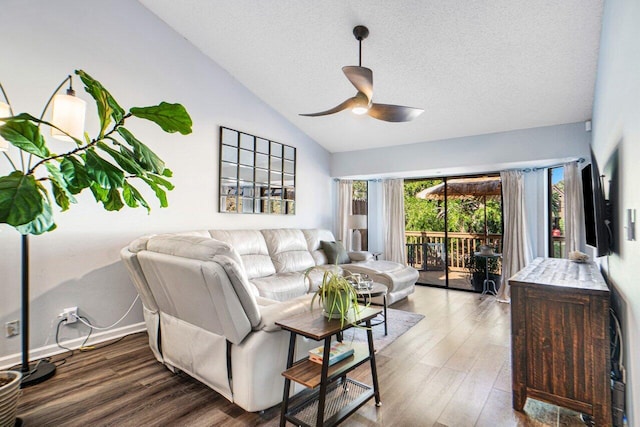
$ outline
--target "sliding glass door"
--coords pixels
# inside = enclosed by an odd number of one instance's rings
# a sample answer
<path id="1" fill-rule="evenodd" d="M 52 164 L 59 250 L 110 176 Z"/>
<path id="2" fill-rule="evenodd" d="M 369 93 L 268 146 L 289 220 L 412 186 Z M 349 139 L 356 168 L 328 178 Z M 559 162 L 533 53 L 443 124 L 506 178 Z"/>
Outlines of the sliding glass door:
<path id="1" fill-rule="evenodd" d="M 474 256 L 481 245 L 491 246 L 497 253 L 502 251 L 502 212 L 500 179 L 498 175 L 475 176 L 410 180 L 405 181 L 405 197 L 407 256 L 409 264 L 420 271 L 418 283 L 435 286 L 474 291 L 481 291 L 486 269 L 485 260 Z M 500 267 L 499 262 L 492 261 L 488 273 L 499 273 Z"/>
<path id="2" fill-rule="evenodd" d="M 446 251 L 446 199 L 442 197 L 421 197 L 424 192 L 432 188 L 444 187 L 444 179 L 423 179 L 410 181 L 405 180 L 405 203 L 406 221 L 405 232 L 407 244 L 407 256 L 408 264 L 420 271 L 419 283 L 446 287 L 447 272 Z"/>

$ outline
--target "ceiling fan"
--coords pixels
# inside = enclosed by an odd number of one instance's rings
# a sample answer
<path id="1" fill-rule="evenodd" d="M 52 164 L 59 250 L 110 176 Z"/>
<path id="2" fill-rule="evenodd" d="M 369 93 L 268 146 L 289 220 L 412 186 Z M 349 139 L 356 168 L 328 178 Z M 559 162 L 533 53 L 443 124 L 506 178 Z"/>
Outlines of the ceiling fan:
<path id="1" fill-rule="evenodd" d="M 422 109 L 404 106 L 385 104 L 372 103 L 373 89 L 373 74 L 371 69 L 361 66 L 362 54 L 362 40 L 366 39 L 369 34 L 369 30 L 364 26 L 359 25 L 353 29 L 353 33 L 359 44 L 359 66 L 346 66 L 342 68 L 345 75 L 358 91 L 355 96 L 346 100 L 335 107 L 328 110 L 316 113 L 304 114 L 299 115 L 304 116 L 315 117 L 333 114 L 350 108 L 352 112 L 359 115 L 366 114 L 376 119 L 391 122 L 403 122 L 413 120 L 425 111 Z"/>

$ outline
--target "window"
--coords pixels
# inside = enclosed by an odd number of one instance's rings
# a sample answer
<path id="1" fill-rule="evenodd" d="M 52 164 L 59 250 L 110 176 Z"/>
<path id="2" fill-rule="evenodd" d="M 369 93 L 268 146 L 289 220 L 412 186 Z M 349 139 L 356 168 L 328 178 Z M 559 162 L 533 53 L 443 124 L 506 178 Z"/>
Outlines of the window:
<path id="1" fill-rule="evenodd" d="M 352 201 L 352 214 L 357 215 L 368 215 L 368 182 L 365 180 L 353 180 Z M 362 250 L 367 251 L 368 249 L 368 229 L 360 229 L 361 237 L 361 246 Z"/>
<path id="2" fill-rule="evenodd" d="M 560 258 L 565 258 L 565 221 L 564 178 L 564 167 L 549 168 L 549 186 L 548 190 L 549 198 L 549 257 Z"/>

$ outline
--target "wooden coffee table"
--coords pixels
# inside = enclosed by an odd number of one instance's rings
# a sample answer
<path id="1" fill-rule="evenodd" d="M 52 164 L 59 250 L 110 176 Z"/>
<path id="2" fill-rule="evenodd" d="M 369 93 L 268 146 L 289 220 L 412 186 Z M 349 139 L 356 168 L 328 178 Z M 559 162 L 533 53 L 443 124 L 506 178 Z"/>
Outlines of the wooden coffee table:
<path id="1" fill-rule="evenodd" d="M 382 296 L 383 300 L 383 312 L 379 315 L 383 318 L 379 320 L 377 318 L 376 321 L 371 323 L 372 327 L 380 324 L 384 324 L 384 333 L 385 337 L 388 333 L 387 320 L 387 296 L 388 288 L 384 284 L 373 282 L 371 289 L 357 289 L 356 292 L 358 296 L 358 299 L 363 301 L 364 305 L 368 305 L 372 298 Z"/>
<path id="2" fill-rule="evenodd" d="M 377 407 L 381 405 L 371 325 L 371 319 L 381 314 L 381 309 L 360 306 L 360 318 L 357 322 L 345 323 L 342 327 L 339 319 L 330 320 L 323 315 L 322 310 L 318 309 L 276 322 L 281 328 L 290 332 L 287 368 L 282 374 L 285 378 L 281 413 L 280 426 L 284 427 L 287 421 L 302 426 L 328 426 L 337 424 L 349 416 L 374 396 Z M 333 335 L 340 336 L 343 331 L 354 326 L 354 324 L 365 324 L 368 344 L 354 343 L 354 354 L 346 359 L 329 366 L 329 351 Z M 324 341 L 323 364 L 319 364 L 311 361 L 306 357 L 294 363 L 296 340 L 297 334 L 318 341 Z M 369 360 L 372 377 L 372 386 L 347 378 L 347 374 Z M 290 399 L 291 380 L 310 388 Z"/>

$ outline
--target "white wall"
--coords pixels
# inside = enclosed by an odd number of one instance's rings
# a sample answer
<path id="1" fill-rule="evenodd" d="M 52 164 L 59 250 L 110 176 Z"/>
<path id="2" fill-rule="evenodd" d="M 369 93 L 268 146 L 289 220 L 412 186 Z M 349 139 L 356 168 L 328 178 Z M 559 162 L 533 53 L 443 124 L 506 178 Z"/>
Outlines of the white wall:
<path id="1" fill-rule="evenodd" d="M 527 167 L 539 167 L 578 157 L 588 157 L 590 134 L 585 131 L 584 123 L 574 123 L 562 125 L 552 126 L 427 142 L 366 150 L 332 153 L 331 174 L 335 177 L 378 177 L 383 176 L 412 177 L 458 175 Z"/>
<path id="2" fill-rule="evenodd" d="M 617 224 L 615 238 L 618 242 L 616 253 L 602 260 L 603 267 L 618 296 L 616 303 L 621 312 L 625 342 L 625 355 L 627 370 L 627 411 L 630 426 L 640 426 L 640 358 L 637 353 L 640 346 L 640 241 L 625 241 L 623 224 L 626 208 L 640 210 L 640 192 L 637 187 L 640 180 L 640 47 L 640 4 L 637 0 L 614 0 L 605 2 L 593 116 L 593 148 L 601 172 L 607 173 L 610 165 L 618 161 L 617 180 L 617 197 L 612 200 L 617 213 L 613 221 Z M 606 179 L 612 179 L 610 171 Z"/>
<path id="3" fill-rule="evenodd" d="M 97 324 L 110 324 L 123 314 L 135 296 L 135 291 L 119 258 L 119 249 L 141 234 L 180 230 L 211 228 L 332 227 L 332 216 L 328 153 L 251 93 L 220 67 L 206 57 L 137 2 L 124 0 L 96 1 L 35 1 L 3 0 L 0 21 L 4 40 L 0 65 L 0 79 L 16 110 L 39 114 L 52 90 L 75 68 L 82 68 L 102 83 L 124 107 L 152 105 L 161 101 L 180 102 L 188 109 L 194 122 L 193 133 L 187 136 L 165 134 L 151 123 L 131 124 L 132 131 L 165 160 L 174 173 L 175 190 L 169 193 L 169 209 L 160 209 L 152 196 L 147 194 L 153 208 L 150 216 L 143 210 L 104 211 L 88 193 L 79 197 L 79 203 L 64 213 L 56 212 L 57 231 L 31 239 L 31 349 L 51 344 L 57 315 L 64 307 L 79 305 L 81 313 Z M 217 214 L 218 131 L 220 124 L 298 147 L 296 216 Z M 20 235 L 5 224 L 0 226 L 0 324 L 20 317 Z M 87 130 L 92 134 L 96 132 L 95 105 L 76 79 L 77 93 L 89 103 Z M 8 339 L 0 335 L 0 366 L 3 357 L 20 351 L 20 337 Z M 131 325 L 143 321 L 139 304 L 122 325 Z M 85 329 L 64 327 L 63 338 L 79 336 Z M 0 176 L 9 173 L 8 163 L 0 156 Z M 54 149 L 59 152 L 66 148 L 59 142 Z"/>

